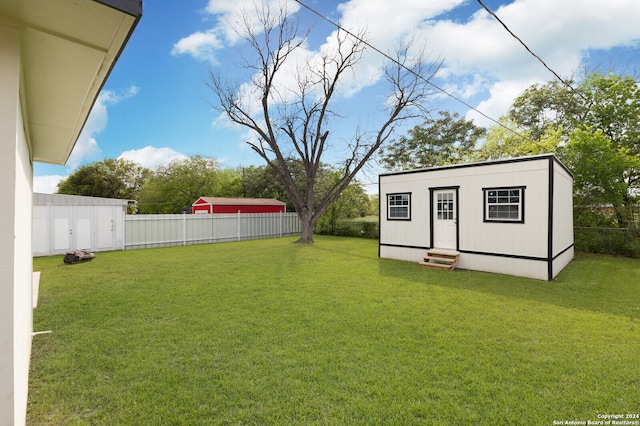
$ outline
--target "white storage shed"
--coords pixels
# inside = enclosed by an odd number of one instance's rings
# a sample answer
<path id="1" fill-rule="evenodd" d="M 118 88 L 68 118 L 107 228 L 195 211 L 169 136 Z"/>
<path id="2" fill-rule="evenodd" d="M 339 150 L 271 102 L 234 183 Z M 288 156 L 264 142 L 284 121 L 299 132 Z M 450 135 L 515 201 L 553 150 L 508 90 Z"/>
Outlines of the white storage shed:
<path id="1" fill-rule="evenodd" d="M 43 194 L 35 193 L 33 203 L 33 256 L 44 256 L 60 254 L 64 254 L 69 251 L 86 249 L 94 252 L 116 250 L 124 250 L 124 223 L 128 200 L 57 194 Z"/>
<path id="2" fill-rule="evenodd" d="M 574 258 L 572 173 L 553 155 L 536 156 L 383 174 L 379 176 L 380 204 L 380 228 L 379 257 L 420 262 L 427 251 L 435 248 L 459 252 L 458 268 L 521 276 L 551 281 Z"/>

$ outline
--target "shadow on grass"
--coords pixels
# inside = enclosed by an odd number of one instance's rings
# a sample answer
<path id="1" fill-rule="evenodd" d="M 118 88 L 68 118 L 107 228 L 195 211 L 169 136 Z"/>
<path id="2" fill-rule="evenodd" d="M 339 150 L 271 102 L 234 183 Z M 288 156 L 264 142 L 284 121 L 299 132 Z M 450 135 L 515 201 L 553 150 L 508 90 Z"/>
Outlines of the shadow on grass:
<path id="1" fill-rule="evenodd" d="M 640 320 L 640 261 L 635 259 L 578 253 L 576 257 L 559 275 L 555 280 L 550 282 L 519 277 L 473 271 L 455 270 L 451 272 L 421 269 L 415 263 L 380 259 L 379 266 L 379 273 L 384 276 L 398 276 L 400 263 L 404 263 L 400 269 L 403 278 L 415 283 L 421 283 L 471 291 L 511 298 L 532 300 L 563 307 L 629 317 L 633 321 Z"/>

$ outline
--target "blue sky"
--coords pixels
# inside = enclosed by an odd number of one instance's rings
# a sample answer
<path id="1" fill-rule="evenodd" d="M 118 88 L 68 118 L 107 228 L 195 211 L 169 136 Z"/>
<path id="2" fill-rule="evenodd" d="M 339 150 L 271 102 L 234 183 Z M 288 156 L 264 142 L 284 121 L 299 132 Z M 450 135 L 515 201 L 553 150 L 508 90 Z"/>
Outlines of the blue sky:
<path id="1" fill-rule="evenodd" d="M 243 10 L 252 7 L 254 0 L 145 0 L 143 17 L 107 81 L 66 166 L 36 163 L 34 169 L 34 192 L 55 192 L 57 183 L 82 165 L 107 158 L 126 158 L 151 168 L 178 158 L 198 154 L 214 157 L 225 167 L 261 165 L 262 161 L 245 143 L 251 136 L 246 131 L 228 126 L 210 106 L 216 99 L 206 84 L 209 68 L 234 78 L 242 75 L 235 65 L 242 48 L 230 26 Z M 385 52 L 394 43 L 411 36 L 421 41 L 433 59 L 441 58 L 444 64 L 435 81 L 437 85 L 496 120 L 505 113 L 515 97 L 533 83 L 550 81 L 554 77 L 484 11 L 476 0 L 352 0 L 348 1 L 306 0 L 306 4 L 352 30 L 366 28 L 369 42 Z M 614 72 L 638 76 L 640 71 L 640 4 L 637 0 L 483 0 L 536 54 L 565 78 L 579 78 L 585 71 Z M 373 52 L 364 57 L 342 99 L 341 112 L 354 123 L 375 126 L 375 122 L 362 123 L 367 114 L 364 105 L 381 105 L 384 93 L 378 80 L 381 57 Z M 314 26 L 304 53 L 311 57 L 330 41 L 336 30 L 292 0 L 264 0 L 274 4 L 284 1 L 303 26 Z M 442 93 L 433 97 L 430 107 L 435 110 L 455 111 L 483 126 L 491 126 L 491 122 Z M 377 180 L 371 174 L 360 178 L 365 182 Z"/>

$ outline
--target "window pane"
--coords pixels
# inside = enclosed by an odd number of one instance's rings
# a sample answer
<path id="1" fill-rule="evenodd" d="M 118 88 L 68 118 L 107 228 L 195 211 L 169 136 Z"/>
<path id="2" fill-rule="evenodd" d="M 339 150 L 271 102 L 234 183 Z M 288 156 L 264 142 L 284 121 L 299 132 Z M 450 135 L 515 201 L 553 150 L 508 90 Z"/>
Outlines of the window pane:
<path id="1" fill-rule="evenodd" d="M 486 194 L 486 204 L 485 208 L 486 214 L 485 220 L 494 220 L 517 221 L 521 220 L 521 212 L 523 197 L 523 188 L 518 188 L 516 189 L 505 189 L 485 190 Z"/>
<path id="2" fill-rule="evenodd" d="M 454 211 L 455 207 L 454 196 L 455 194 L 452 192 L 443 192 L 437 194 L 436 212 L 436 216 L 438 220 L 454 220 Z"/>
<path id="3" fill-rule="evenodd" d="M 409 219 L 410 194 L 391 194 L 387 195 L 388 205 L 388 218 L 393 219 Z"/>

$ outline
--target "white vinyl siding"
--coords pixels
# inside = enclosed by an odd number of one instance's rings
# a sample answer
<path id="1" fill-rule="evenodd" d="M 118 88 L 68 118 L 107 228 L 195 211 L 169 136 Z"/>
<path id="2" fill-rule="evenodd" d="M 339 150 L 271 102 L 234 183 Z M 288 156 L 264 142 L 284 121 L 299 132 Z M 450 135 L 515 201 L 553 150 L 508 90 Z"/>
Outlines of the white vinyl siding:
<path id="1" fill-rule="evenodd" d="M 426 250 L 432 247 L 438 211 L 438 193 L 447 188 L 458 188 L 453 214 L 457 224 L 458 248 L 461 254 L 457 268 L 508 274 L 546 280 L 548 276 L 548 258 L 551 251 L 553 259 L 553 277 L 573 258 L 572 177 L 559 161 L 548 155 L 520 159 L 453 166 L 380 175 L 380 257 L 414 261 L 422 259 Z M 521 222 L 513 220 L 485 220 L 487 190 L 518 190 L 521 198 L 508 200 L 519 205 L 518 216 Z M 390 194 L 410 194 L 410 220 L 388 219 Z"/>

